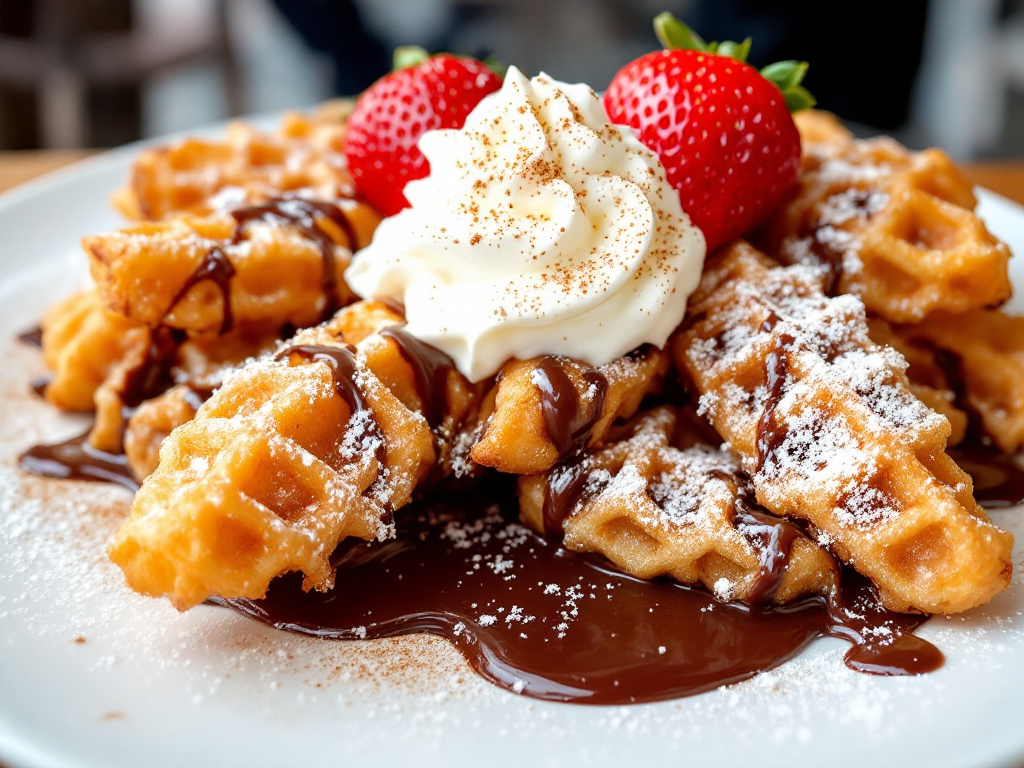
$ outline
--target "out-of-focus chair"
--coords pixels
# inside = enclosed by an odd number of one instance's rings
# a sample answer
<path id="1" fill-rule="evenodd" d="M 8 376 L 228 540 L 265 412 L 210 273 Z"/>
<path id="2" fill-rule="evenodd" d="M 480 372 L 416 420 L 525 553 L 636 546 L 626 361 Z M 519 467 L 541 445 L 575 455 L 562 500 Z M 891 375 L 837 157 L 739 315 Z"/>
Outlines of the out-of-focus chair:
<path id="1" fill-rule="evenodd" d="M 933 143 L 941 146 L 958 159 L 969 159 L 993 150 L 998 146 L 1007 118 L 1007 98 L 1012 90 L 1024 88 L 1024 6 L 1007 16 L 1001 0 L 931 0 L 924 57 L 920 74 L 915 117 L 921 131 Z"/>
<path id="2" fill-rule="evenodd" d="M 88 146 L 90 141 L 88 102 L 92 91 L 103 90 L 125 94 L 125 108 L 131 111 L 131 92 L 137 93 L 147 79 L 188 62 L 204 59 L 216 61 L 223 71 L 226 100 L 231 114 L 238 114 L 242 107 L 240 76 L 228 28 L 229 0 L 209 0 L 208 14 L 164 13 L 157 24 L 138 24 L 136 2 L 125 0 L 0 0 L 0 22 L 7 18 L 6 28 L 0 23 L 0 85 L 6 94 L 33 94 L 34 98 L 22 99 L 20 104 L 35 107 L 34 124 L 40 146 L 54 148 Z M 7 100 L 17 106 L 18 98 Z"/>

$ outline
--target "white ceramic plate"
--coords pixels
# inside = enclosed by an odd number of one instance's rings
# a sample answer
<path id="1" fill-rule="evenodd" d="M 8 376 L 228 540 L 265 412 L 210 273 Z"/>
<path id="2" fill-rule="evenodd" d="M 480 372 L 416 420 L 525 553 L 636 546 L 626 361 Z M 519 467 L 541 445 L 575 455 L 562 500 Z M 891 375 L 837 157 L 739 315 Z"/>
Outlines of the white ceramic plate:
<path id="1" fill-rule="evenodd" d="M 129 494 L 115 487 L 22 477 L 14 467 L 16 453 L 37 441 L 64 439 L 84 426 L 26 393 L 30 377 L 43 372 L 38 352 L 15 343 L 14 334 L 35 323 L 46 306 L 84 280 L 85 260 L 77 245 L 80 236 L 119 225 L 106 197 L 124 180 L 136 147 L 110 153 L 30 184 L 0 198 L 0 556 L 0 761 L 12 767 L 240 766 L 246 768 L 322 765 L 571 765 L 862 766 L 871 765 L 1002 766 L 1024 761 L 1024 563 L 1017 545 L 1013 586 L 984 608 L 952 619 L 934 618 L 920 632 L 947 653 L 943 669 L 920 678 L 876 678 L 846 670 L 841 640 L 818 640 L 795 660 L 750 681 L 684 700 L 632 707 L 591 707 L 546 703 L 520 697 L 483 683 L 445 642 L 425 637 L 349 644 L 322 642 L 269 629 L 224 610 L 204 606 L 179 616 L 166 601 L 147 600 L 128 591 L 102 549 L 127 506 Z M 982 211 L 993 229 L 1024 255 L 1024 208 L 984 193 Z M 995 511 L 994 518 L 1024 542 L 1024 510 Z M 1024 285 L 1024 267 L 1014 262 L 1015 283 Z"/>

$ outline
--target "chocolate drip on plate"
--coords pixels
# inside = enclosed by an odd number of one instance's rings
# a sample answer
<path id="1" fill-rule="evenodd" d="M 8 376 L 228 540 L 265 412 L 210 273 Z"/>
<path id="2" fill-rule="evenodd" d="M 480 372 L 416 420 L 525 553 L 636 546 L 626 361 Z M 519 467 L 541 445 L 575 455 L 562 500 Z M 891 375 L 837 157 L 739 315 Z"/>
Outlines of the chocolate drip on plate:
<path id="1" fill-rule="evenodd" d="M 43 344 L 43 331 L 41 326 L 37 325 L 16 335 L 17 340 L 24 345 L 41 349 Z"/>
<path id="2" fill-rule="evenodd" d="M 873 674 L 918 674 L 942 662 L 935 647 L 906 634 L 925 619 L 869 609 L 875 598 L 865 583 L 852 580 L 842 588 L 845 601 L 831 611 L 822 597 L 812 597 L 781 609 L 758 609 L 717 602 L 705 592 L 665 581 L 646 582 L 621 574 L 601 560 L 567 551 L 513 522 L 518 508 L 511 493 L 422 503 L 404 511 L 395 539 L 384 543 L 343 542 L 335 553 L 336 585 L 332 593 L 303 592 L 300 578 L 290 576 L 274 581 L 265 599 L 226 601 L 235 610 L 282 629 L 337 640 L 389 637 L 424 632 L 448 638 L 482 677 L 502 687 L 537 699 L 588 704 L 620 704 L 656 701 L 690 695 L 749 678 L 794 656 L 814 638 L 835 634 L 856 644 L 846 662 L 853 668 Z M 451 537 L 452 526 L 469 535 Z M 878 643 L 875 637 L 896 638 Z"/>
<path id="3" fill-rule="evenodd" d="M 36 445 L 19 456 L 18 464 L 20 469 L 30 474 L 55 478 L 112 482 L 124 486 L 133 492 L 139 489 L 139 483 L 132 473 L 123 454 L 113 454 L 95 449 L 89 442 L 89 429 L 82 434 L 63 442 L 51 445 Z"/>

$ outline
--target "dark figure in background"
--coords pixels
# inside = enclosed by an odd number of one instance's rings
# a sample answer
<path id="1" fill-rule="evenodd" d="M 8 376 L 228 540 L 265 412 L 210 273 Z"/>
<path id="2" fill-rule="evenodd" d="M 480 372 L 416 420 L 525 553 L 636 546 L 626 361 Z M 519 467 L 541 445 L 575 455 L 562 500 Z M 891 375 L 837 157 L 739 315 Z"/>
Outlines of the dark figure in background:
<path id="1" fill-rule="evenodd" d="M 842 115 L 844 119 L 886 130 L 898 129 L 907 121 L 913 83 L 921 60 L 928 0 L 695 0 L 685 20 L 707 40 L 738 39 L 750 35 L 754 41 L 750 61 L 759 67 L 781 59 L 796 59 L 811 62 L 804 84 L 817 99 L 819 107 Z"/>
<path id="2" fill-rule="evenodd" d="M 351 0 L 273 0 L 274 3 L 311 48 L 329 55 L 334 64 L 335 75 L 334 90 L 337 95 L 354 95 L 363 91 L 378 78 L 390 70 L 392 52 L 365 27 L 355 3 Z"/>

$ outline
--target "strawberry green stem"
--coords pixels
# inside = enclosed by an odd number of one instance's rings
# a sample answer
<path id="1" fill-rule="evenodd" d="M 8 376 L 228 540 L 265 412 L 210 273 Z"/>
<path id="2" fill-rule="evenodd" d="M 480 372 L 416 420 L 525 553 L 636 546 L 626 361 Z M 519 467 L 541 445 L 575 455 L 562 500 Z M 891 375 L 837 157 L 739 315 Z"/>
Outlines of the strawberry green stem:
<path id="1" fill-rule="evenodd" d="M 660 42 L 667 50 L 691 50 L 724 56 L 746 63 L 751 47 L 751 37 L 741 41 L 706 42 L 695 32 L 667 10 L 654 18 L 654 30 Z M 816 101 L 801 83 L 808 69 L 807 62 L 782 61 L 766 66 L 759 73 L 779 88 L 785 99 L 787 107 L 791 113 L 814 106 Z"/>
<path id="2" fill-rule="evenodd" d="M 423 48 L 419 46 L 402 46 L 395 49 L 393 56 L 393 71 L 397 71 L 417 66 L 430 58 L 430 54 Z"/>

